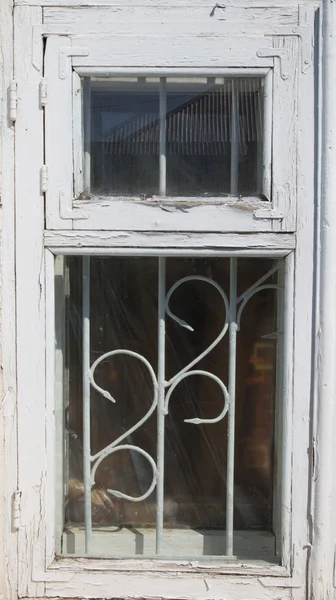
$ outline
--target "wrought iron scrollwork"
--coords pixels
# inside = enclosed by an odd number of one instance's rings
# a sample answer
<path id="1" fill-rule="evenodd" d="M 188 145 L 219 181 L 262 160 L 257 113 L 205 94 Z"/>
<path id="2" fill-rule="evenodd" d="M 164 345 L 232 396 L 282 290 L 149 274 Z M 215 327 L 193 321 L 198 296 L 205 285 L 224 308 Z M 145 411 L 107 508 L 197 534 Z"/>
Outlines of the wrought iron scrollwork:
<path id="1" fill-rule="evenodd" d="M 166 296 L 166 314 L 181 326 L 193 332 L 193 328 L 184 321 L 172 313 L 169 307 L 169 301 L 174 291 L 184 283 L 191 281 L 201 281 L 212 285 L 221 295 L 225 308 L 225 320 L 222 330 L 212 343 L 199 355 L 192 361 L 171 378 L 168 382 L 165 382 L 165 388 L 169 388 L 165 398 L 165 413 L 168 414 L 169 401 L 172 393 L 179 383 L 188 377 L 196 375 L 201 376 L 205 376 L 215 381 L 220 388 L 223 394 L 224 402 L 223 409 L 217 417 L 210 419 L 191 418 L 183 420 L 187 423 L 191 423 L 196 425 L 216 423 L 223 419 L 228 410 L 229 404 L 229 395 L 226 387 L 220 378 L 210 372 L 203 370 L 193 370 L 192 367 L 194 366 L 214 349 L 224 337 L 228 329 L 229 302 L 227 296 L 222 288 L 218 283 L 207 277 L 194 275 L 185 277 L 179 280 L 171 287 Z"/>
<path id="2" fill-rule="evenodd" d="M 119 445 L 120 443 L 143 425 L 149 418 L 156 409 L 158 400 L 158 382 L 154 370 L 147 359 L 135 352 L 129 350 L 119 349 L 102 354 L 92 365 L 90 371 L 90 382 L 93 387 L 106 398 L 113 402 L 117 401 L 107 391 L 98 386 L 94 379 L 94 374 L 96 369 L 100 363 L 111 356 L 120 355 L 125 355 L 134 357 L 143 362 L 149 371 L 153 386 L 153 398 L 151 406 L 145 415 L 133 426 L 113 442 L 90 458 L 93 465 L 91 475 L 91 487 L 95 482 L 95 475 L 98 467 L 105 458 L 118 451 L 125 450 L 129 450 L 134 451 L 144 456 L 148 461 L 152 468 L 152 483 L 146 492 L 142 495 L 138 497 L 133 497 L 116 490 L 108 489 L 108 492 L 118 498 L 126 499 L 135 502 L 139 502 L 146 499 L 154 490 L 158 476 L 156 464 L 153 458 L 144 450 L 137 446 L 128 444 Z"/>
<path id="3" fill-rule="evenodd" d="M 99 466 L 105 458 L 119 451 L 131 451 L 142 455 L 150 464 L 152 471 L 152 481 L 146 492 L 140 496 L 135 497 L 114 489 L 107 489 L 112 496 L 134 502 L 139 502 L 149 497 L 158 483 L 158 479 L 163 478 L 163 474 L 158 472 L 158 464 L 150 454 L 137 445 L 121 443 L 138 429 L 148 420 L 155 410 L 162 411 L 163 417 L 168 414 L 171 397 L 177 386 L 187 378 L 196 376 L 209 378 L 218 385 L 223 395 L 223 406 L 220 414 L 213 418 L 202 419 L 198 417 L 186 419 L 183 422 L 195 425 L 219 423 L 229 412 L 229 420 L 228 435 L 233 437 L 231 443 L 234 449 L 234 413 L 235 391 L 236 335 L 240 328 L 242 314 L 247 303 L 256 294 L 263 290 L 268 289 L 281 290 L 281 285 L 266 282 L 279 268 L 279 262 L 262 277 L 238 297 L 235 291 L 237 284 L 237 264 L 236 259 L 231 259 L 231 271 L 234 267 L 234 273 L 231 272 L 230 300 L 220 285 L 208 277 L 193 275 L 182 278 L 172 285 L 167 294 L 163 290 L 163 298 L 165 298 L 164 314 L 187 330 L 194 331 L 190 325 L 171 311 L 169 303 L 174 292 L 186 282 L 195 281 L 203 282 L 214 287 L 221 296 L 225 311 L 225 316 L 222 329 L 210 345 L 172 377 L 168 381 L 163 380 L 160 384 L 152 366 L 145 357 L 136 352 L 125 349 L 116 349 L 102 355 L 92 364 L 89 374 L 90 385 L 105 398 L 114 403 L 116 399 L 106 390 L 100 387 L 95 380 L 95 372 L 99 364 L 108 358 L 118 355 L 130 356 L 142 362 L 147 369 L 150 376 L 153 388 L 153 394 L 151 406 L 139 421 L 115 440 L 94 455 L 90 457 L 90 487 L 94 486 L 96 473 Z M 230 329 L 230 353 L 229 384 L 228 388 L 218 376 L 208 371 L 194 367 L 218 345 L 224 337 Z M 231 505 L 231 524 L 226 526 L 231 528 L 231 534 L 228 530 L 227 554 L 232 556 L 233 509 L 233 468 L 234 452 L 230 452 L 232 464 L 228 468 L 231 472 L 232 489 L 227 491 L 227 500 Z M 160 396 L 164 398 L 160 408 L 159 400 Z M 163 494 L 163 486 L 160 493 Z"/>

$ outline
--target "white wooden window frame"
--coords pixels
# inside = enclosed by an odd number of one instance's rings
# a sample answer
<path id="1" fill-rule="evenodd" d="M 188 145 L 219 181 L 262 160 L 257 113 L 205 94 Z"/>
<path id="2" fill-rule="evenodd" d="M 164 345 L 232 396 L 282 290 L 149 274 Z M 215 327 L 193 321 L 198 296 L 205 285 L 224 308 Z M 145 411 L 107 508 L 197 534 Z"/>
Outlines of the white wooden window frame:
<path id="1" fill-rule="evenodd" d="M 67 216 L 73 216 L 72 227 L 76 229 L 109 229 L 113 222 L 113 230 L 172 231 L 230 231 L 267 230 L 270 225 L 264 223 L 263 214 L 269 217 L 271 211 L 275 214 L 272 198 L 272 169 L 273 109 L 273 69 L 269 68 L 169 68 L 115 68 L 74 67 L 72 75 L 73 172 L 72 209 Z M 80 196 L 86 196 L 85 188 L 90 189 L 90 176 L 85 176 L 85 172 L 90 172 L 90 151 L 84 147 L 83 130 L 84 122 L 87 130 L 91 130 L 91 105 L 88 99 L 89 88 L 84 85 L 88 77 L 154 77 L 158 78 L 177 77 L 229 77 L 261 77 L 264 81 L 264 141 L 260 167 L 262 184 L 260 197 L 225 196 L 225 198 L 177 197 L 161 196 L 157 194 L 145 201 L 140 196 L 126 197 L 93 195 L 89 200 L 75 200 Z M 285 198 L 281 190 L 279 198 L 276 191 L 279 222 L 285 217 Z M 55 122 L 50 113 L 50 126 Z M 54 228 L 50 218 L 50 229 Z M 55 139 L 51 133 L 50 142 Z M 87 103 L 87 111 L 83 105 Z"/>
<path id="2" fill-rule="evenodd" d="M 45 107 L 45 124 L 46 128 L 45 159 L 49 177 L 49 185 L 46 194 L 46 224 L 48 229 L 143 231 L 252 231 L 294 231 L 296 215 L 297 74 L 299 69 L 299 49 L 297 35 L 288 36 L 288 30 L 274 42 L 272 35 L 266 36 L 247 25 L 243 45 L 239 35 L 205 36 L 201 43 L 194 44 L 192 56 L 186 61 L 186 46 L 191 40 L 179 34 L 179 45 L 174 42 L 173 34 L 163 37 L 156 49 L 153 63 L 151 38 L 141 34 L 134 23 L 130 35 L 112 35 L 116 28 L 115 13 L 97 8 L 92 11 L 77 9 L 75 17 L 72 10 L 45 9 L 46 23 L 57 31 L 69 29 L 68 21 L 77 29 L 74 36 L 47 36 L 45 56 L 45 76 L 48 83 L 48 101 Z M 166 77 L 174 73 L 186 76 L 193 74 L 213 76 L 250 76 L 255 73 L 265 77 L 266 95 L 264 115 L 265 126 L 264 157 L 267 163 L 264 170 L 264 190 L 271 201 L 251 197 L 238 199 L 234 197 L 201 201 L 197 198 L 160 198 L 145 202 L 139 198 L 122 198 L 94 197 L 89 200 L 75 200 L 81 190 L 79 173 L 83 170 L 84 154 L 81 129 L 83 121 L 80 76 L 146 75 Z M 135 58 L 130 52 L 130 39 L 137 50 Z M 241 30 L 247 24 L 246 17 L 242 17 Z M 282 146 L 289 149 L 285 153 L 277 152 Z M 75 164 L 75 178 L 72 166 L 73 159 Z"/>
<path id="3" fill-rule="evenodd" d="M 120 236 L 120 231 L 93 229 L 79 231 L 74 226 L 50 227 L 44 232 L 44 197 L 40 186 L 39 171 L 44 162 L 43 145 L 43 111 L 39 103 L 39 91 L 43 73 L 35 64 L 31 32 L 35 28 L 42 36 L 45 26 L 41 6 L 21 6 L 15 9 L 15 38 L 20 41 L 16 51 L 14 68 L 19 98 L 15 137 L 16 151 L 16 256 L 18 345 L 17 350 L 19 489 L 22 495 L 20 525 L 18 531 L 19 597 L 120 597 L 194 597 L 207 599 L 228 597 L 273 598 L 301 598 L 305 583 L 306 556 L 309 533 L 306 515 L 309 462 L 306 455 L 309 437 L 309 406 L 310 384 L 307 375 L 311 365 L 311 306 L 305 301 L 311 296 L 313 283 L 312 270 L 313 205 L 314 200 L 313 147 L 305 149 L 305 160 L 298 172 L 298 211 L 297 236 L 294 224 L 282 230 L 278 220 L 269 219 L 272 226 L 265 231 L 190 232 L 187 242 L 183 232 L 172 235 L 167 232 L 152 233 L 132 231 Z M 142 248 L 144 254 L 167 253 L 167 248 L 176 254 L 195 248 L 206 254 L 220 250 L 231 256 L 286 256 L 286 298 L 288 350 L 284 366 L 286 383 L 283 431 L 285 442 L 282 515 L 283 535 L 282 566 L 234 563 L 226 565 L 130 560 L 107 562 L 103 560 L 55 558 L 54 506 L 55 496 L 54 479 L 55 473 L 53 355 L 54 256 L 58 254 L 106 254 L 134 252 L 134 246 Z M 311 69 L 300 81 L 300 90 L 306 106 L 299 105 L 298 136 L 302 149 L 313 136 L 313 124 L 309 116 L 313 114 L 313 74 Z M 274 52 L 279 46 L 263 37 L 263 46 Z M 293 33 L 290 48 L 297 50 L 299 39 Z M 260 23 L 261 32 L 265 35 L 265 23 Z M 50 176 L 49 190 L 56 185 Z M 62 163 L 62 155 L 58 154 L 54 159 Z M 284 36 L 280 50 L 288 42 Z M 272 65 L 279 59 L 273 56 Z M 295 423 L 295 437 L 291 434 Z"/>
<path id="4" fill-rule="evenodd" d="M 284 371 L 290 373 L 293 353 L 293 266 L 294 253 L 278 247 L 272 251 L 260 249 L 251 250 L 235 249 L 201 249 L 175 248 L 168 251 L 164 248 L 146 248 L 140 249 L 120 247 L 101 248 L 95 247 L 77 249 L 61 246 L 45 250 L 46 292 L 46 400 L 48 425 L 47 434 L 47 474 L 46 557 L 48 580 L 54 578 L 47 592 L 47 596 L 60 595 L 71 597 L 71 588 L 76 590 L 75 595 L 82 596 L 91 586 L 95 586 L 96 568 L 99 563 L 99 572 L 104 574 L 104 583 L 99 594 L 113 586 L 118 590 L 117 598 L 128 597 L 135 586 L 139 596 L 148 595 L 148 580 L 142 582 L 141 572 L 153 572 L 153 585 L 157 587 L 157 596 L 160 586 L 165 586 L 165 577 L 170 580 L 172 574 L 178 571 L 179 575 L 175 582 L 174 596 L 178 597 L 186 586 L 183 595 L 188 596 L 189 582 L 194 581 L 195 589 L 200 592 L 206 577 L 207 592 L 214 594 L 217 585 L 219 594 L 223 583 L 216 581 L 217 577 L 227 575 L 251 574 L 251 587 L 253 579 L 259 591 L 264 587 L 272 587 L 277 584 L 295 586 L 293 568 L 254 561 L 212 559 L 197 559 L 186 562 L 180 559 L 173 560 L 166 558 L 144 559 L 138 558 L 110 559 L 99 556 L 93 559 L 66 556 L 60 559 L 60 543 L 62 531 L 62 520 L 55 524 L 55 517 L 64 501 L 61 470 L 63 449 L 62 436 L 56 433 L 63 419 L 59 417 L 62 408 L 57 397 L 58 385 L 62 385 L 62 375 L 55 381 L 55 365 L 62 369 L 62 350 L 55 342 L 55 257 L 62 255 L 144 256 L 177 256 L 250 257 L 285 258 L 284 298 L 285 326 L 283 338 L 285 361 L 283 365 Z M 275 540 L 284 564 L 292 559 L 291 517 L 286 507 L 291 506 L 291 462 L 292 450 L 289 433 L 292 426 L 289 417 L 293 395 L 291 375 L 282 383 L 281 373 L 278 386 L 282 397 L 277 413 L 278 476 L 282 483 L 274 490 L 275 512 Z M 302 568 L 302 554 L 297 549 L 294 570 Z M 236 584 L 228 580 L 228 589 Z M 171 581 L 170 590 L 174 589 Z"/>
<path id="5" fill-rule="evenodd" d="M 50 469 L 56 468 L 56 477 L 51 497 L 55 501 L 51 513 L 56 515 L 55 527 L 49 521 L 51 528 L 50 533 L 51 539 L 55 530 L 55 551 L 57 555 L 67 555 L 67 546 L 72 544 L 64 531 L 64 510 L 65 494 L 64 485 L 66 465 L 63 456 L 66 435 L 64 431 L 64 387 L 65 365 L 64 361 L 65 341 L 64 316 L 67 288 L 64 254 L 68 252 L 62 248 L 58 248 L 55 263 L 47 280 L 55 283 L 49 295 L 51 299 L 48 322 L 51 332 L 48 336 L 47 354 L 50 358 L 51 369 L 47 374 L 47 382 L 51 382 L 51 395 L 46 399 L 55 416 L 55 426 L 56 435 L 47 453 L 51 458 Z M 290 504 L 290 493 L 288 488 L 277 482 L 289 479 L 288 469 L 290 449 L 283 434 L 284 407 L 283 396 L 283 364 L 284 344 L 286 356 L 290 355 L 288 338 L 292 325 L 287 308 L 284 309 L 284 293 L 278 289 L 278 331 L 274 439 L 275 473 L 273 477 L 273 515 L 272 520 L 273 550 L 268 558 L 272 561 L 273 555 L 282 556 L 286 525 L 282 513 L 282 506 Z M 176 249 L 156 248 L 139 249 L 133 248 L 109 248 L 81 251 L 81 257 L 90 259 L 90 255 L 116 257 L 159 257 L 164 263 L 167 257 L 197 257 L 230 258 L 234 286 L 237 264 L 236 259 L 240 257 L 271 257 L 275 260 L 283 259 L 287 254 L 283 249 L 274 250 L 270 255 L 263 250 L 256 251 L 209 250 L 205 253 L 203 249 L 187 248 Z M 229 450 L 227 483 L 226 554 L 219 559 L 226 562 L 233 559 L 233 540 L 237 553 L 236 534 L 242 532 L 233 531 L 233 499 L 234 495 L 233 482 L 233 456 Z M 88 557 L 92 555 L 93 539 L 95 535 L 91 517 L 91 510 L 85 511 L 85 534 L 76 530 L 69 535 L 77 537 L 76 548 L 85 541 L 85 547 Z M 98 550 L 93 553 L 95 557 L 118 556 L 118 546 L 114 548 L 115 540 L 106 533 Z M 155 461 L 159 472 L 163 475 L 157 482 L 157 505 L 163 491 L 164 469 L 159 448 Z M 234 401 L 228 412 L 228 447 L 234 447 Z M 85 434 L 89 425 L 87 412 L 87 418 L 83 417 L 83 433 L 84 453 L 90 454 L 90 435 Z M 285 279 L 282 260 L 278 264 L 278 285 L 291 289 L 293 285 Z M 161 519 L 159 517 L 155 531 L 161 531 L 157 538 L 159 556 L 163 541 Z M 90 464 L 84 476 L 84 489 L 90 490 L 89 482 Z M 249 546 L 253 547 L 253 533 L 248 531 L 243 534 Z M 228 391 L 235 376 L 229 367 L 228 378 Z M 67 257 L 76 255 L 75 249 L 69 249 Z M 83 341 L 83 348 L 88 361 L 87 347 Z M 284 316 L 287 323 L 285 334 L 283 328 Z M 287 388 L 285 383 L 285 394 L 292 394 Z M 230 345 L 235 345 L 230 334 Z M 164 281 L 159 293 L 163 294 Z M 86 403 L 84 394 L 83 399 L 83 410 Z M 215 557 L 209 557 L 204 559 L 210 561 Z M 165 269 L 162 263 L 158 270 Z M 285 298 L 288 307 L 289 299 Z M 89 446 L 86 452 L 85 443 Z M 86 399 L 90 402 L 88 394 Z"/>

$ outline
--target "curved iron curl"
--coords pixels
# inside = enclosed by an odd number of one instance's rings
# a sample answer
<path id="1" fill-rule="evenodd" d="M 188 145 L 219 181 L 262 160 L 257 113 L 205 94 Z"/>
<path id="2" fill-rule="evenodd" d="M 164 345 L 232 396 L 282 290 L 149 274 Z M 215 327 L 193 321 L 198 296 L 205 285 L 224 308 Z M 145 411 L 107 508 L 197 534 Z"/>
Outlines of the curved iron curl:
<path id="1" fill-rule="evenodd" d="M 152 380 L 154 393 L 152 403 L 146 414 L 132 427 L 121 435 L 113 442 L 94 455 L 90 457 L 90 463 L 94 462 L 91 473 L 91 487 L 95 482 L 95 475 L 98 467 L 105 458 L 116 451 L 122 450 L 133 450 L 145 456 L 151 465 L 153 473 L 153 480 L 147 492 L 140 497 L 136 498 L 115 490 L 107 490 L 116 497 L 138 502 L 148 497 L 152 492 L 155 487 L 157 480 L 157 468 L 154 459 L 145 451 L 138 446 L 128 445 L 117 445 L 131 434 L 142 426 L 150 417 L 156 408 L 158 400 L 158 384 L 154 370 L 148 360 L 141 355 L 133 351 L 121 349 L 117 349 L 106 353 L 99 357 L 92 365 L 90 369 L 90 382 L 92 386 L 105 397 L 115 402 L 111 395 L 107 391 L 102 389 L 94 380 L 94 373 L 98 365 L 106 358 L 120 354 L 131 356 L 138 359 L 146 365 Z"/>
<path id="2" fill-rule="evenodd" d="M 224 405 L 223 409 L 220 414 L 216 417 L 211 419 L 199 419 L 201 418 L 184 419 L 184 422 L 189 423 L 196 424 L 194 425 L 216 423 L 222 420 L 228 411 L 229 405 L 229 394 L 226 387 L 222 381 L 215 375 L 210 372 L 201 370 L 194 370 L 180 375 L 178 379 L 175 379 L 167 393 L 164 406 L 165 410 L 165 414 L 168 414 L 168 409 L 170 397 L 172 393 L 179 383 L 186 378 L 192 376 L 197 375 L 201 375 L 206 376 L 214 380 L 218 384 L 221 389 L 223 393 L 224 399 Z"/>
<path id="3" fill-rule="evenodd" d="M 153 491 L 157 483 L 158 473 L 156 464 L 153 458 L 145 451 L 137 446 L 131 445 L 125 444 L 127 445 L 122 445 L 112 448 L 109 455 L 121 450 L 132 450 L 144 456 L 149 462 L 152 468 L 153 476 L 152 482 L 150 486 L 146 492 L 142 496 L 136 497 L 131 496 L 117 490 L 107 489 L 109 493 L 117 498 L 129 500 L 135 502 L 139 502 L 145 500 Z"/>
<path id="4" fill-rule="evenodd" d="M 265 289 L 270 289 L 281 290 L 282 288 L 280 285 L 276 284 L 266 284 L 258 287 L 254 289 L 249 293 L 246 294 L 242 303 L 237 312 L 237 330 L 240 330 L 240 325 L 242 313 L 247 303 L 251 298 L 252 297 L 259 292 Z"/>
<path id="5" fill-rule="evenodd" d="M 187 372 L 204 357 L 210 353 L 212 349 L 216 346 L 225 335 L 228 328 L 229 302 L 225 292 L 219 284 L 211 279 L 203 276 L 192 275 L 183 278 L 179 280 L 171 287 L 166 296 L 166 314 L 180 325 L 188 330 L 193 331 L 193 328 L 184 321 L 172 313 L 169 307 L 169 301 L 173 293 L 179 286 L 188 281 L 192 281 L 194 280 L 207 282 L 217 289 L 223 300 L 226 312 L 224 325 L 220 333 L 212 343 L 197 357 L 182 369 L 167 382 L 165 382 L 165 387 L 169 387 L 171 385 L 182 375 Z"/>

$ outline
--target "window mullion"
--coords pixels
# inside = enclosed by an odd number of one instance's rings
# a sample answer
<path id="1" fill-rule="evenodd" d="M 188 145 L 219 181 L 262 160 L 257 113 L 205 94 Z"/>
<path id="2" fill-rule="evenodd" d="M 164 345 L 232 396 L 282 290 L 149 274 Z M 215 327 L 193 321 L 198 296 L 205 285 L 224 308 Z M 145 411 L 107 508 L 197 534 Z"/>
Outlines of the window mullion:
<path id="1" fill-rule="evenodd" d="M 85 552 L 89 555 L 92 533 L 91 483 L 91 453 L 90 430 L 90 257 L 84 255 L 82 266 L 82 324 L 83 328 L 82 351 L 83 365 L 82 369 L 83 383 L 83 468 L 84 490 L 85 540 Z"/>
<path id="2" fill-rule="evenodd" d="M 91 113 L 91 82 L 90 78 L 84 78 L 83 83 L 83 90 L 84 100 L 83 104 L 84 108 L 84 173 L 84 192 L 87 196 L 90 192 L 91 184 Z"/>
<path id="3" fill-rule="evenodd" d="M 165 326 L 166 304 L 165 279 L 165 258 L 161 256 L 158 260 L 159 271 L 158 276 L 158 393 L 157 426 L 157 470 L 158 474 L 157 485 L 156 527 L 156 555 L 162 554 L 163 528 L 164 496 L 164 454 L 165 432 Z"/>
<path id="4" fill-rule="evenodd" d="M 232 79 L 231 84 L 232 93 L 231 94 L 231 104 L 232 108 L 231 113 L 231 173 L 230 190 L 231 196 L 238 196 L 238 162 L 239 156 L 238 133 L 238 120 L 239 116 L 238 111 L 238 103 L 236 82 L 235 79 Z"/>
<path id="5" fill-rule="evenodd" d="M 272 154 L 272 138 L 273 116 L 273 75 L 271 70 L 265 78 L 264 91 L 264 113 L 263 132 L 262 136 L 263 142 L 263 155 L 262 178 L 263 178 L 262 185 L 262 193 L 269 201 L 271 198 L 271 176 Z"/>
<path id="6" fill-rule="evenodd" d="M 230 300 L 229 331 L 229 400 L 228 423 L 227 463 L 227 479 L 226 502 L 226 552 L 229 557 L 233 557 L 233 529 L 234 525 L 233 521 L 234 511 L 234 464 L 235 442 L 235 405 L 236 371 L 236 349 L 237 327 L 237 258 L 230 258 Z"/>
<path id="7" fill-rule="evenodd" d="M 160 174 L 159 189 L 160 187 L 160 196 L 166 196 L 166 120 L 167 106 L 166 83 L 166 78 L 160 78 L 160 90 L 159 94 L 160 96 L 159 101 L 160 105 L 159 109 L 160 113 L 160 160 L 159 164 Z"/>

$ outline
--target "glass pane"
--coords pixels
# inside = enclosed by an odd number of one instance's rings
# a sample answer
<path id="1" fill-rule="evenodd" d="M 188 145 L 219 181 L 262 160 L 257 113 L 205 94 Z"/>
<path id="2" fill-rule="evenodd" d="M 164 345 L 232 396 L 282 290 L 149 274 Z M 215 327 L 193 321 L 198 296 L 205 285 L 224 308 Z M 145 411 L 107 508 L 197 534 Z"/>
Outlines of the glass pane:
<path id="1" fill-rule="evenodd" d="M 156 195 L 182 197 L 217 197 L 231 195 L 255 196 L 261 194 L 263 138 L 263 94 L 264 82 L 263 78 L 181 77 L 156 78 L 152 77 L 85 79 L 83 87 L 84 96 L 85 152 L 85 195 L 96 194 L 125 197 L 140 196 L 145 199 Z"/>
<path id="2" fill-rule="evenodd" d="M 93 257 L 85 259 L 69 256 L 64 265 L 65 320 L 61 300 L 57 323 L 65 332 L 63 398 L 59 398 L 65 412 L 65 454 L 64 485 L 66 489 L 63 542 L 65 553 L 85 554 L 85 532 L 92 536 L 86 550 L 90 555 L 149 556 L 229 556 L 230 501 L 227 492 L 233 492 L 233 552 L 241 558 L 276 560 L 273 531 L 274 445 L 277 336 L 277 263 L 263 259 L 239 259 L 238 263 L 225 259 Z M 225 323 L 231 321 L 240 324 L 235 354 Z M 85 402 L 85 355 L 93 372 L 89 389 L 89 411 Z M 83 311 L 89 299 L 91 309 L 87 312 L 90 340 L 83 329 Z M 90 523 L 85 516 L 85 488 L 90 500 Z M 231 406 L 235 406 L 235 417 L 228 409 L 228 394 L 233 383 Z M 236 280 L 238 299 L 230 298 L 230 289 Z M 236 367 L 236 386 L 230 378 L 232 360 Z M 234 481 L 230 482 L 229 467 L 234 458 Z M 82 435 L 89 418 L 89 443 Z M 257 283 L 244 307 L 247 291 Z M 85 468 L 89 469 L 91 480 L 85 482 Z M 158 534 L 161 539 L 161 551 L 155 546 Z M 229 452 L 230 440 L 234 443 L 234 456 Z M 157 517 L 161 497 L 163 515 Z M 158 325 L 165 319 L 165 333 Z M 155 385 L 160 392 L 155 404 Z M 229 422 L 233 417 L 234 426 L 230 433 Z M 164 380 L 159 379 L 163 364 Z M 165 455 L 160 454 L 160 439 Z"/>

